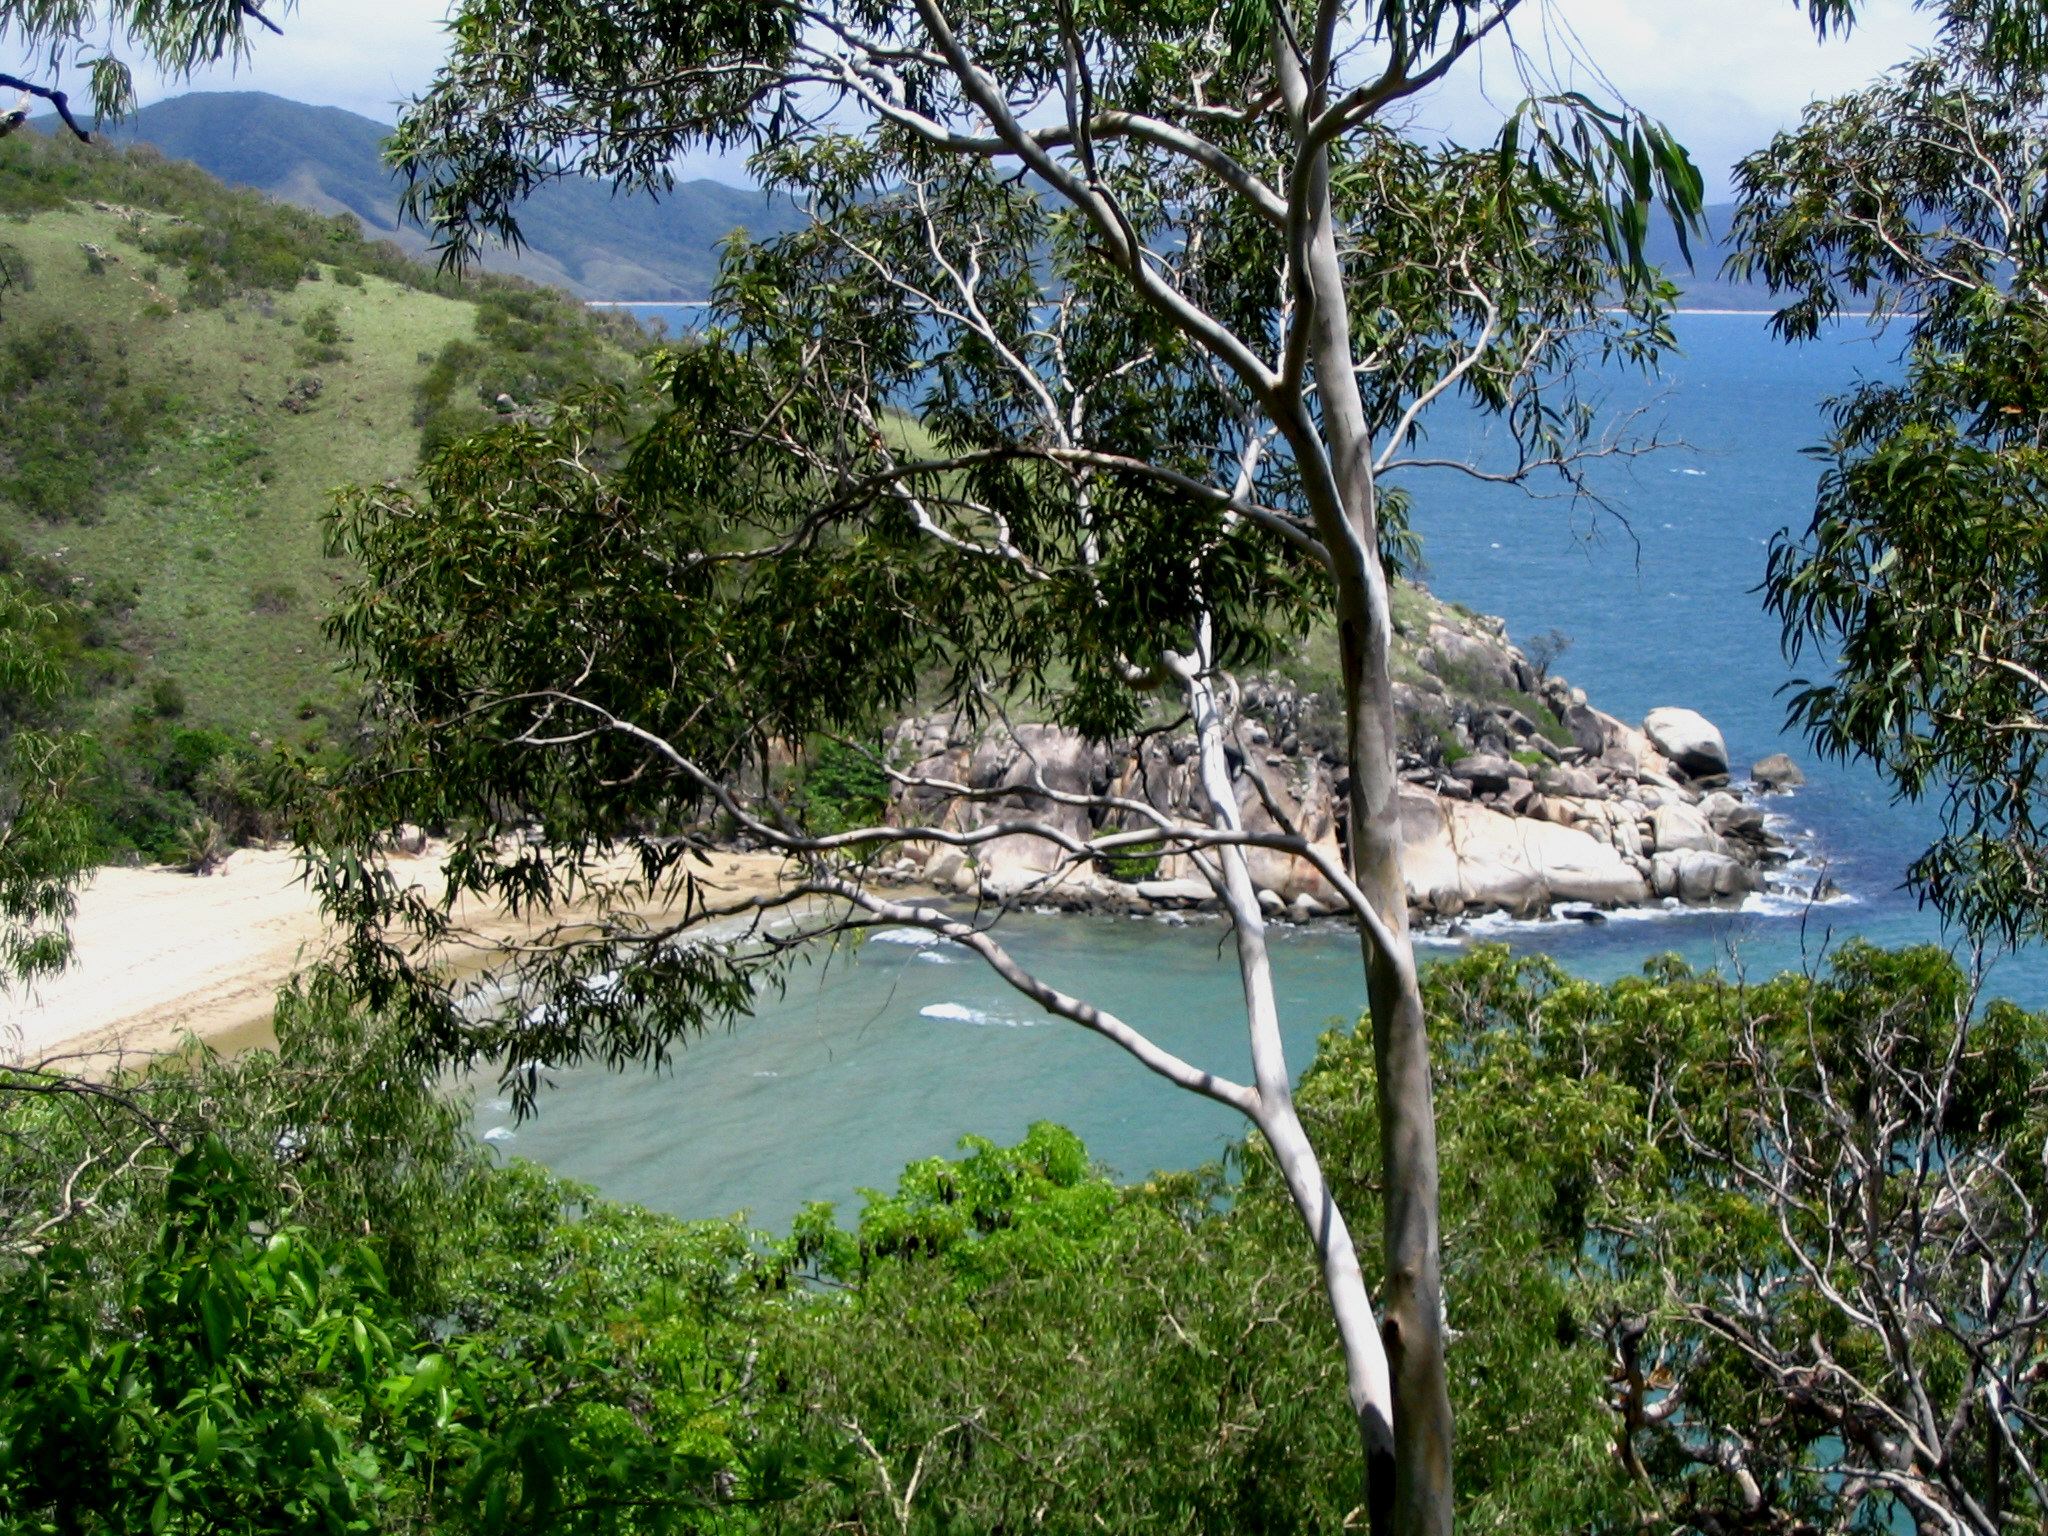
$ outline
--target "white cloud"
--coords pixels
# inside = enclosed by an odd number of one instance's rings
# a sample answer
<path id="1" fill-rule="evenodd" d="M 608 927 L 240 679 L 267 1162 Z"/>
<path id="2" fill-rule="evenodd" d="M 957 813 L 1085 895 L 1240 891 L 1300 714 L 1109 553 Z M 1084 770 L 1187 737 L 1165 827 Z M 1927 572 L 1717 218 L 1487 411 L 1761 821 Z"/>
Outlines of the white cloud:
<path id="1" fill-rule="evenodd" d="M 1522 71 L 1508 48 L 1491 48 L 1476 70 L 1465 70 L 1419 111 L 1420 126 L 1466 138 L 1489 137 L 1503 106 L 1519 98 L 1525 69 L 1553 84 L 1598 89 L 1604 84 L 1675 128 L 1708 175 L 1711 196 L 1725 193 L 1727 165 L 1793 121 L 1807 101 L 1853 88 L 1932 41 L 1933 20 L 1906 0 L 1868 0 L 1853 34 L 1821 44 L 1792 0 L 1539 0 L 1515 30 Z M 287 35 L 259 37 L 253 56 L 239 67 L 207 70 L 188 82 L 146 79 L 140 82 L 144 102 L 188 89 L 259 90 L 392 122 L 399 103 L 426 88 L 445 48 L 446 0 L 306 0 L 281 16 Z M 742 181 L 743 173 L 734 157 L 695 156 L 685 172 Z"/>
<path id="2" fill-rule="evenodd" d="M 271 7 L 285 35 L 258 34 L 250 59 L 197 72 L 190 81 L 138 76 L 138 91 L 143 103 L 189 90 L 256 90 L 312 104 L 341 107 L 383 123 L 395 122 L 399 104 L 427 88 L 446 50 L 445 23 L 449 10 L 446 0 L 309 0 L 285 12 L 273 0 Z"/>
<path id="3" fill-rule="evenodd" d="M 1467 139 L 1489 136 L 1503 112 L 1532 86 L 1585 89 L 1599 100 L 1614 94 L 1667 123 L 1693 154 L 1708 179 L 1710 197 L 1724 196 L 1731 163 L 1795 121 L 1808 102 L 1854 89 L 1933 42 L 1935 20 L 1905 0 L 1869 0 L 1851 34 L 1820 42 L 1805 14 L 1783 0 L 1548 0 L 1515 30 L 1515 48 L 1491 47 L 1477 69 L 1450 82 L 1420 113 L 1420 124 Z"/>

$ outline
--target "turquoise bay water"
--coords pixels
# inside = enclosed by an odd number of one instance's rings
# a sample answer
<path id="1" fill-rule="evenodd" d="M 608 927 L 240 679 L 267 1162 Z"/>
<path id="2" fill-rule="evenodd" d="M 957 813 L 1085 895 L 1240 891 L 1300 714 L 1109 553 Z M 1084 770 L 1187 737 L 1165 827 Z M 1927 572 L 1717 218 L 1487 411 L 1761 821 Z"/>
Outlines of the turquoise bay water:
<path id="1" fill-rule="evenodd" d="M 1809 785 L 1777 806 L 1808 834 L 1812 857 L 1850 896 L 1815 908 L 1773 898 L 1742 912 L 1618 917 L 1610 923 L 1481 924 L 1482 934 L 1551 953 L 1576 973 L 1609 980 L 1662 951 L 1755 976 L 1821 962 L 1828 945 L 1857 934 L 1888 945 L 1942 938 L 1937 925 L 1898 889 L 1904 865 L 1929 835 L 1925 812 L 1894 806 L 1868 772 L 1818 762 L 1781 729 L 1787 667 L 1754 591 L 1772 531 L 1805 523 L 1818 466 L 1800 451 L 1822 435 L 1818 402 L 1863 371 L 1884 371 L 1890 354 L 1860 334 L 1791 350 L 1769 339 L 1760 316 L 1690 315 L 1646 420 L 1690 446 L 1616 468 L 1600 482 L 1621 518 L 1437 473 L 1415 486 L 1431 587 L 1439 595 L 1506 618 L 1515 638 L 1557 627 L 1575 640 L 1558 666 L 1602 708 L 1633 721 L 1660 703 L 1695 707 L 1721 726 L 1737 763 L 1786 749 L 1807 769 Z M 1161 1084 L 1104 1041 L 1035 1014 L 970 957 L 946 946 L 873 940 L 820 956 L 738 1029 L 688 1045 L 664 1075 L 562 1071 L 536 1119 L 518 1127 L 485 1086 L 476 1125 L 507 1153 L 534 1157 L 611 1195 L 690 1217 L 749 1210 L 756 1221 L 777 1228 L 808 1198 L 852 1203 L 860 1186 L 890 1186 L 906 1160 L 949 1152 L 966 1132 L 1009 1141 L 1040 1117 L 1068 1124 L 1123 1176 L 1204 1161 L 1241 1130 L 1230 1114 Z M 1248 1071 L 1235 966 L 1221 924 L 1016 916 L 1000 925 L 1005 943 L 1051 981 L 1117 1011 L 1186 1057 L 1235 1075 Z M 1322 1027 L 1355 1019 L 1364 1002 L 1355 938 L 1334 928 L 1280 930 L 1275 957 L 1292 1060 L 1305 1065 Z M 2048 1006 L 2048 960 L 2030 953 L 1997 963 L 1992 988 L 2032 1006 Z M 1440 430 L 1434 449 L 1475 447 L 1455 422 Z M 1644 397 L 1639 381 L 1615 382 L 1617 408 Z"/>

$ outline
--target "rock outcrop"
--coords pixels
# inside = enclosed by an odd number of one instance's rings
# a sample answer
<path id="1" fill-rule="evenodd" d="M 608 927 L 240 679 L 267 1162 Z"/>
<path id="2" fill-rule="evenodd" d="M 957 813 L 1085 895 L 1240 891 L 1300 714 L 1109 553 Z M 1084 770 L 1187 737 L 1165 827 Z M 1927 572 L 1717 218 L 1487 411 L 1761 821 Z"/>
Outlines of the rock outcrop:
<path id="1" fill-rule="evenodd" d="M 1725 777 L 1729 770 L 1729 761 L 1724 741 L 1718 728 L 1692 709 L 1661 707 L 1648 712 L 1642 729 L 1657 749 L 1694 779 Z"/>
<path id="2" fill-rule="evenodd" d="M 1536 917 L 1562 902 L 1603 909 L 1666 900 L 1695 904 L 1733 901 L 1761 888 L 1784 855 L 1758 807 L 1728 787 L 1728 752 L 1717 728 L 1688 708 L 1654 709 L 1639 729 L 1591 707 L 1583 691 L 1539 672 L 1507 641 L 1498 622 L 1432 604 L 1407 630 L 1397 685 L 1404 865 L 1410 908 L 1425 921 L 1491 910 Z M 887 748 L 915 779 L 965 785 L 986 799 L 926 788 L 905 791 L 899 815 L 960 831 L 1028 818 L 1079 842 L 1143 820 L 1104 809 L 1103 796 L 1141 802 L 1188 820 L 1207 821 L 1190 732 L 1095 744 L 1052 724 L 981 735 L 944 716 L 902 721 Z M 1296 829 L 1341 867 L 1347 778 L 1331 703 L 1277 675 L 1247 680 L 1230 760 L 1238 813 L 1250 830 Z M 964 853 L 942 843 L 914 848 L 893 875 L 989 899 L 1131 911 L 1209 904 L 1211 893 L 1187 857 L 1146 858 L 1142 849 L 1064 870 L 1061 850 L 1040 836 L 1003 834 Z M 1254 848 L 1250 872 L 1270 913 L 1304 918 L 1339 909 L 1337 893 L 1308 859 Z"/>
<path id="3" fill-rule="evenodd" d="M 1767 792 L 1788 790 L 1805 785 L 1804 773 L 1789 756 L 1781 752 L 1768 755 L 1754 763 L 1751 770 L 1752 780 L 1759 789 Z"/>

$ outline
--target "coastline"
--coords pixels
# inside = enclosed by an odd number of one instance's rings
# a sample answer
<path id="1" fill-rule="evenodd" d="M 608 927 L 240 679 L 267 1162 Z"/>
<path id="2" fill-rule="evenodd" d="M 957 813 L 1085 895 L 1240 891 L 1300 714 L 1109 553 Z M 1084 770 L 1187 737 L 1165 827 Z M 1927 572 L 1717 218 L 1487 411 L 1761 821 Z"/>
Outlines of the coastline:
<path id="1" fill-rule="evenodd" d="M 101 867 L 81 890 L 72 926 L 75 958 L 64 973 L 0 997 L 0 1053 L 18 1064 L 62 1064 L 66 1070 L 103 1071 L 177 1050 L 192 1040 L 226 1054 L 273 1044 L 271 1021 L 277 990 L 315 958 L 329 935 L 291 849 L 242 849 L 206 878 L 164 868 Z M 729 897 L 763 894 L 779 887 L 783 862 L 773 854 L 726 852 L 705 880 Z M 393 856 L 393 869 L 414 871 L 416 883 L 424 884 L 440 872 L 438 848 L 414 859 Z M 525 925 L 501 920 L 475 924 L 492 936 L 511 936 Z"/>

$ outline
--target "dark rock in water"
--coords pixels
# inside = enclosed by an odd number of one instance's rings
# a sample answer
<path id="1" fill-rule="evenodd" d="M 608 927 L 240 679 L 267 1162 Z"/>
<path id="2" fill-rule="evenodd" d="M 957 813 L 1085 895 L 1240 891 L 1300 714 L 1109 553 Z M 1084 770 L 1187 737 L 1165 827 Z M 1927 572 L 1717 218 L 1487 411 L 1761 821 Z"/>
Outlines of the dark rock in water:
<path id="1" fill-rule="evenodd" d="M 1603 924 L 1609 921 L 1605 913 L 1594 907 L 1559 907 L 1556 914 L 1562 918 L 1588 924 Z"/>
<path id="2" fill-rule="evenodd" d="M 1774 753 L 1753 763 L 1751 777 L 1758 787 L 1766 791 L 1781 791 L 1799 787 L 1805 783 L 1803 772 L 1789 756 L 1783 753 Z"/>

